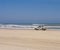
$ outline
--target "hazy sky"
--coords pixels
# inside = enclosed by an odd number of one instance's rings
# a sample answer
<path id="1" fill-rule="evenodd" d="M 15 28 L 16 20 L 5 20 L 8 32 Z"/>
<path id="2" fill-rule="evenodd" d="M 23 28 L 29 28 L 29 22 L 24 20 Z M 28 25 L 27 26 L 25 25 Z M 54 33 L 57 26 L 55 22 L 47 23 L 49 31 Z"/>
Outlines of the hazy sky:
<path id="1" fill-rule="evenodd" d="M 60 23 L 60 0 L 0 0 L 0 23 Z"/>

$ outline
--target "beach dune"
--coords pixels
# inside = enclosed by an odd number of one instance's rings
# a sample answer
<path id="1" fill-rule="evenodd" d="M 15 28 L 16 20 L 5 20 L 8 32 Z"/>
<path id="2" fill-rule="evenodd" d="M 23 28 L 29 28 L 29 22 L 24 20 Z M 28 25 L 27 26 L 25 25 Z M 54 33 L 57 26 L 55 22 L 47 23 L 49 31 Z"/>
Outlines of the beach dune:
<path id="1" fill-rule="evenodd" d="M 43 31 L 29 30 L 16 30 L 4 29 L 0 29 L 0 50 L 60 50 L 60 31 L 56 30 L 51 30 Z"/>

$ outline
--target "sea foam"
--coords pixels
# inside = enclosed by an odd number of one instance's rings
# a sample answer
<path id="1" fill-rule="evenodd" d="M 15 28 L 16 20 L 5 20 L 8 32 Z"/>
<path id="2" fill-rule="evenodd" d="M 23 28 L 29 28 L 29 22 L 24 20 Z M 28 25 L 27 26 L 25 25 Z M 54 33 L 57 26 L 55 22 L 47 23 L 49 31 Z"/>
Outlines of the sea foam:
<path id="1" fill-rule="evenodd" d="M 12 24 L 0 24 L 0 29 L 32 29 L 36 28 L 40 25 L 40 26 L 43 25 L 45 26 L 43 27 L 46 27 L 48 29 L 60 29 L 60 26 L 51 26 L 42 24 L 36 24 L 28 25 L 24 25 Z"/>

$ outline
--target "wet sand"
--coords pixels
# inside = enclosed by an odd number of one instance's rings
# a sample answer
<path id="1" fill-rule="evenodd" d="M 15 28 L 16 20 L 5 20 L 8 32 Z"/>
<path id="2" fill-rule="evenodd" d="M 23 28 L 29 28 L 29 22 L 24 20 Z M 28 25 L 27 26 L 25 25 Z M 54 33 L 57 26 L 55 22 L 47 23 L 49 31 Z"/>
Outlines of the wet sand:
<path id="1" fill-rule="evenodd" d="M 4 29 L 0 29 L 0 50 L 60 50 L 60 31 L 58 30 L 49 30 L 43 31 L 29 30 L 12 30 Z"/>

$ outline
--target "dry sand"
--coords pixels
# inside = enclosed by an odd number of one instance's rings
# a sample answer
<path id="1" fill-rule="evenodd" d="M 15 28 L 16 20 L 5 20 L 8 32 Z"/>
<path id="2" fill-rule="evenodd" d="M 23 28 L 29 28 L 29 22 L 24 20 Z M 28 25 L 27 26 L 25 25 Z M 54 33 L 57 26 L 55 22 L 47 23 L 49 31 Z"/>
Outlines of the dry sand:
<path id="1" fill-rule="evenodd" d="M 53 30 L 43 31 L 29 30 L 10 30 L 4 29 L 0 29 L 0 50 L 60 50 L 60 31 L 56 30 L 55 31 Z"/>

